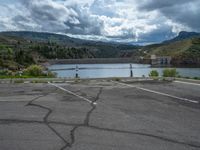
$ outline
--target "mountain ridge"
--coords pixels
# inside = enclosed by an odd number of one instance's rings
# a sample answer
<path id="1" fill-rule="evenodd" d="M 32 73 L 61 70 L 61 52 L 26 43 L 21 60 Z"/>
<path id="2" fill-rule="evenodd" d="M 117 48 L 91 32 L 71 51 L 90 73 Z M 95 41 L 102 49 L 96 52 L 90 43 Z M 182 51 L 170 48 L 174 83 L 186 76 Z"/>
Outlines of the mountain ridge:
<path id="1" fill-rule="evenodd" d="M 137 44 L 133 45 L 135 44 L 128 42 L 127 43 L 123 42 L 115 42 L 95 40 L 87 40 L 71 37 L 67 35 L 58 33 L 45 32 L 27 31 L 2 31 L 0 34 L 1 35 L 13 36 L 20 37 L 32 40 L 41 41 L 53 41 L 58 42 L 61 44 L 68 42 L 69 46 L 71 43 L 74 47 L 74 45 L 87 44 L 101 44 L 99 43 L 118 45 L 123 45 L 138 46 Z M 200 33 L 196 32 L 193 32 L 181 31 L 177 36 L 171 39 L 163 41 L 160 44 L 170 44 L 169 43 L 183 40 L 188 39 L 195 37 L 200 37 Z M 158 42 L 153 44 L 159 44 Z M 146 44 L 149 45 L 154 45 L 152 44 Z M 53 38 L 56 37 L 57 39 Z"/>
<path id="2" fill-rule="evenodd" d="M 175 37 L 169 40 L 164 41 L 161 43 L 165 44 L 168 44 L 174 42 L 188 39 L 196 37 L 200 37 L 200 33 L 194 32 L 180 31 L 182 32 L 179 32 L 178 36 Z"/>

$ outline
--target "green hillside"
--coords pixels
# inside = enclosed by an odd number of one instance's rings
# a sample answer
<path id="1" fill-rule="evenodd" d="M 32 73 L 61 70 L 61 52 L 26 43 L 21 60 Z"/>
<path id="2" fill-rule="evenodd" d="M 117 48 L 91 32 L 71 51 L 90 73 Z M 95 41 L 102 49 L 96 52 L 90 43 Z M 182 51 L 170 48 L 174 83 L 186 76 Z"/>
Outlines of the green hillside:
<path id="1" fill-rule="evenodd" d="M 38 32 L 22 31 L 16 32 L 12 31 L 10 32 L 1 32 L 0 35 L 5 36 L 9 36 L 15 39 L 17 38 L 21 38 L 29 40 L 34 42 L 45 43 L 55 43 L 58 45 L 66 47 L 82 48 L 86 48 L 87 49 L 94 54 L 94 57 L 101 58 L 110 58 L 119 57 L 121 52 L 129 50 L 129 51 L 133 51 L 139 47 L 137 46 L 119 43 L 106 42 L 94 41 L 85 40 L 74 38 L 72 38 L 68 36 L 59 34 L 48 33 Z"/>
<path id="2" fill-rule="evenodd" d="M 48 33 L 30 32 L 0 32 L 0 67 L 7 68 L 15 70 L 22 67 L 43 62 L 47 59 L 69 59 L 92 58 L 113 58 L 120 57 L 123 52 L 126 52 L 126 50 L 133 51 L 137 50 L 137 46 L 128 45 L 124 44 L 112 43 L 98 42 L 82 40 L 68 37 L 69 36 Z"/>
<path id="3" fill-rule="evenodd" d="M 89 50 L 87 48 L 75 47 L 66 47 L 65 45 L 54 43 L 56 42 L 35 41 L 27 40 L 22 38 L 2 35 L 0 35 L 0 67 L 7 68 L 8 68 L 12 70 L 16 70 L 22 67 L 24 67 L 28 66 L 32 64 L 36 64 L 44 61 L 47 59 L 57 59 L 55 58 L 62 59 L 66 59 L 71 58 L 69 59 L 84 58 L 93 58 L 95 57 L 93 53 Z"/>
<path id="4" fill-rule="evenodd" d="M 163 44 L 151 45 L 143 47 L 142 50 L 144 54 L 144 56 L 148 58 L 153 54 L 160 56 L 171 56 L 172 58 L 172 63 L 175 65 L 200 65 L 200 38 L 190 38 L 190 39 L 173 42 L 172 42 L 168 44 Z"/>

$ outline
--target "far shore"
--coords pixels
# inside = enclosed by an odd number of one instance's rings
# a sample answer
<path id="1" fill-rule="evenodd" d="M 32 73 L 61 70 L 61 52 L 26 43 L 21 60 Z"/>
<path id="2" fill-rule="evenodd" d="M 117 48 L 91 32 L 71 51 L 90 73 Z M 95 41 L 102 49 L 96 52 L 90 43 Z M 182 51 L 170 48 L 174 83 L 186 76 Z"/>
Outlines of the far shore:
<path id="1" fill-rule="evenodd" d="M 140 63 L 137 59 L 129 58 L 87 58 L 85 59 L 51 59 L 47 60 L 48 64 L 52 65 L 55 64 L 105 64 L 120 63 Z"/>
<path id="2" fill-rule="evenodd" d="M 44 63 L 41 64 L 44 66 L 48 66 L 58 64 L 56 65 L 69 64 L 146 64 L 151 66 L 149 67 L 156 68 L 200 68 L 200 64 L 181 64 L 163 65 L 151 65 L 151 63 L 149 59 L 139 60 L 140 59 L 128 58 L 88 58 L 86 59 L 49 59 Z"/>

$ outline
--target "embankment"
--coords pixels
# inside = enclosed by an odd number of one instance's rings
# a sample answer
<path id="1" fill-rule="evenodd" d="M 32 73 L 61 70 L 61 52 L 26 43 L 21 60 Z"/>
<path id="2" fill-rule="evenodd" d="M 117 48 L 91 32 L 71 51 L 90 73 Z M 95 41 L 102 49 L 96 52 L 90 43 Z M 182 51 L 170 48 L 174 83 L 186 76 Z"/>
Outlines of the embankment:
<path id="1" fill-rule="evenodd" d="M 48 60 L 49 64 L 52 64 L 50 65 L 55 64 L 105 64 L 120 63 L 140 63 L 140 61 L 132 58 L 92 58 L 88 59 L 56 59 L 58 60 L 54 59 Z"/>

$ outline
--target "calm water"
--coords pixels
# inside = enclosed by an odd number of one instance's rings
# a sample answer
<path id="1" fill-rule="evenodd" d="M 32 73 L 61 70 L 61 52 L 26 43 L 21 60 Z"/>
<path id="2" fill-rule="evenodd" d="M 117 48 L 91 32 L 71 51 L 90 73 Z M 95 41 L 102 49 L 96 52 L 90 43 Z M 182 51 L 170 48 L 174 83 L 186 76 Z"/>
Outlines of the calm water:
<path id="1" fill-rule="evenodd" d="M 79 77 L 84 78 L 94 78 L 113 77 L 130 77 L 130 64 L 77 64 L 79 65 L 73 64 L 60 64 L 58 65 L 54 65 L 47 67 L 50 69 L 67 69 L 65 70 L 58 70 L 52 71 L 57 73 L 58 77 L 63 77 L 74 78 L 76 73 L 76 71 L 75 69 L 77 65 L 79 69 L 78 72 Z M 147 77 L 150 71 L 153 70 L 157 70 L 161 75 L 164 68 L 151 68 L 150 65 L 136 64 L 132 64 L 133 69 L 133 76 L 136 77 L 142 77 L 143 75 Z M 181 76 L 190 77 L 200 77 L 200 68 L 177 68 L 177 70 Z"/>

